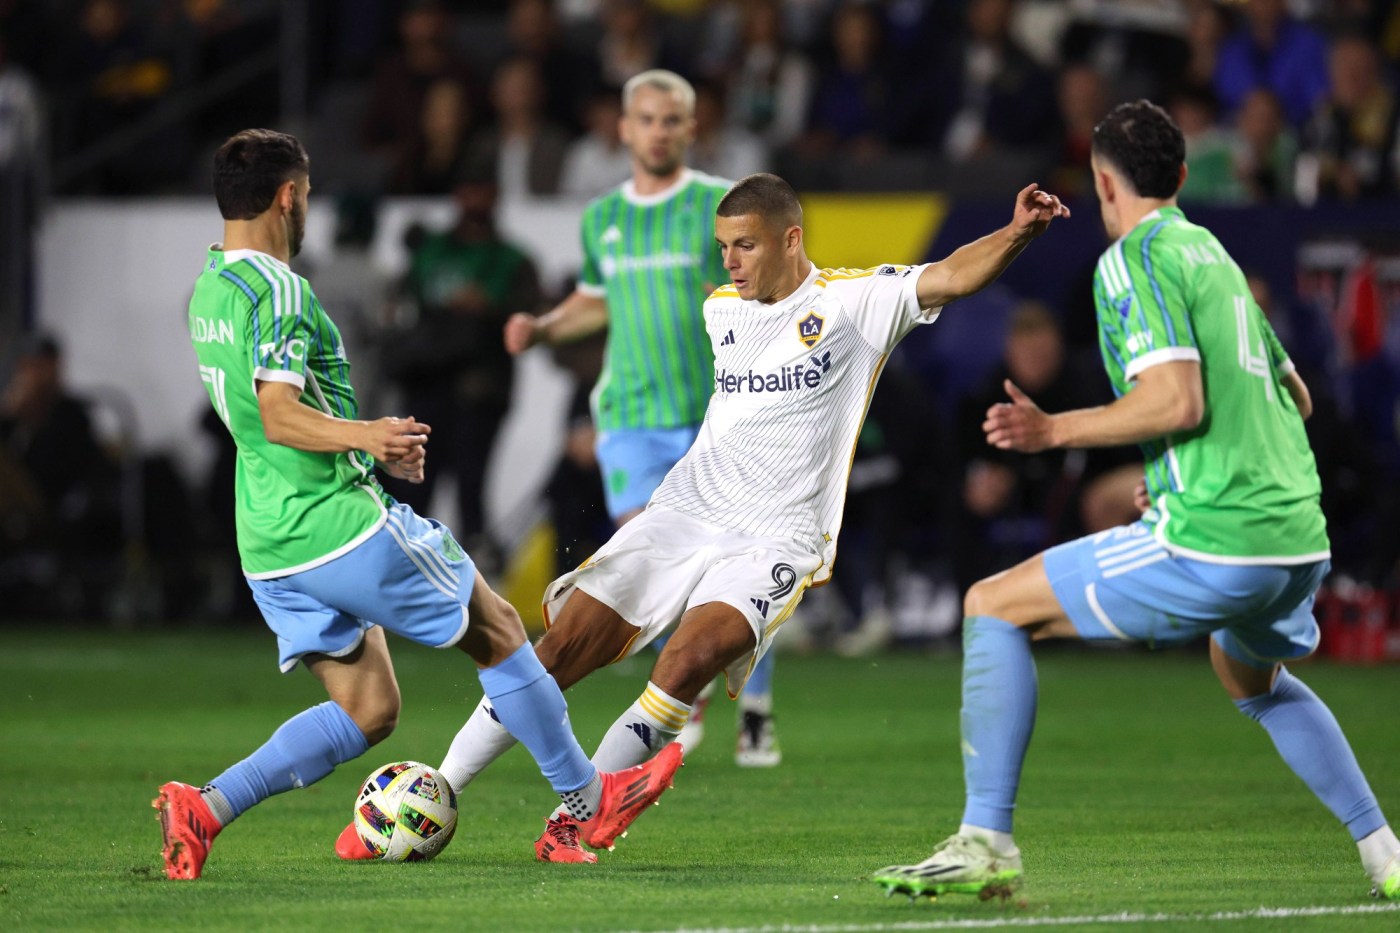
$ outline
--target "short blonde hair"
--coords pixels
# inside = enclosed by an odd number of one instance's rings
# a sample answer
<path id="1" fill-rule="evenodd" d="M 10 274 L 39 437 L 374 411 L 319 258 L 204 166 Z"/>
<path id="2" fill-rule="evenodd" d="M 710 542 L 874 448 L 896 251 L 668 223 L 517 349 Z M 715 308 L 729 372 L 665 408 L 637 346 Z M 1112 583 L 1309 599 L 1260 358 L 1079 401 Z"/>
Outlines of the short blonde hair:
<path id="1" fill-rule="evenodd" d="M 638 88 L 648 87 L 672 94 L 678 98 L 687 115 L 693 115 L 695 107 L 696 93 L 693 86 L 684 78 L 674 72 L 663 69 L 651 69 L 637 74 L 627 81 L 622 90 L 622 102 L 624 113 L 628 110 Z"/>

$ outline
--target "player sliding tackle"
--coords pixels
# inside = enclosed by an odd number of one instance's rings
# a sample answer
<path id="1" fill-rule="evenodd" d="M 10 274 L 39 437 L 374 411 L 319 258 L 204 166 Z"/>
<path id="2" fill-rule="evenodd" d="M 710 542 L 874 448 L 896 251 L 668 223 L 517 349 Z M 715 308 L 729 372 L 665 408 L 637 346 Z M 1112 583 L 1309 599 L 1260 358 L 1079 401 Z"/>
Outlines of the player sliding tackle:
<path id="1" fill-rule="evenodd" d="M 1400 841 L 1390 829 L 1338 724 L 1325 704 L 1281 663 L 1306 658 L 1318 645 L 1313 596 L 1331 565 L 1318 476 L 1302 423 L 1312 410 L 1309 394 L 1249 291 L 1244 276 L 1210 231 L 1188 222 L 1174 200 L 1186 176 L 1183 135 L 1162 109 L 1143 100 L 1115 108 L 1093 132 L 1092 164 L 1103 220 L 1114 243 L 1100 258 L 1094 288 L 1104 363 L 1119 399 L 1104 407 L 1048 415 L 1008 381 L 1009 402 L 989 409 L 984 427 L 991 445 L 1030 453 L 1050 448 L 1141 444 L 1147 462 L 1139 522 L 1061 545 L 971 587 L 965 599 L 962 741 L 967 797 L 962 826 L 920 864 L 883 868 L 874 879 L 889 891 L 918 895 L 1003 892 L 1021 878 L 1021 856 L 1012 836 L 1012 810 L 1036 711 L 1037 691 L 1031 641 L 1058 637 L 1170 644 L 1209 634 L 1212 668 L 1239 710 L 1264 726 L 1287 764 L 1350 831 L 1377 896 L 1400 899 Z"/>
<path id="2" fill-rule="evenodd" d="M 168 878 L 199 878 L 213 838 L 233 819 L 268 796 L 317 781 L 392 733 L 399 711 L 399 694 L 381 625 L 424 645 L 461 647 L 478 665 L 481 684 L 505 730 L 525 744 L 591 845 L 606 846 L 667 787 L 680 761 L 679 746 L 624 774 L 603 774 L 589 761 L 571 732 L 562 695 L 528 644 L 518 613 L 491 590 L 445 527 L 420 517 L 384 493 L 373 473 L 375 466 L 411 482 L 422 482 L 430 427 L 407 417 L 361 421 L 339 332 L 308 286 L 288 265 L 302 242 L 309 192 L 309 158 L 295 137 L 264 130 L 246 130 L 229 139 L 215 155 L 214 189 L 225 224 L 223 243 L 211 246 L 189 307 L 190 329 L 209 399 L 237 443 L 236 518 L 240 556 L 256 601 L 278 640 L 283 672 L 303 662 L 324 686 L 330 699 L 287 720 L 260 749 L 199 788 L 173 781 L 162 786 L 153 805 L 159 810 Z"/>
<path id="3" fill-rule="evenodd" d="M 942 307 L 987 285 L 1056 217 L 1069 215 L 1057 199 L 1030 185 L 1017 195 L 1011 224 L 934 263 L 917 266 L 886 265 L 866 270 L 819 269 L 806 256 L 800 203 L 791 187 L 775 175 L 758 174 L 736 182 L 716 207 L 715 237 L 732 284 L 716 290 L 703 309 L 716 363 L 716 388 L 694 445 L 667 475 L 644 511 L 621 528 L 585 565 L 550 584 L 544 597 L 550 628 L 535 649 L 562 689 L 670 631 L 644 694 L 610 727 L 592 760 L 600 769 L 633 765 L 674 741 L 701 689 L 723 671 L 731 695 L 737 694 L 808 586 L 828 580 L 840 530 L 849 461 L 876 381 L 889 351 L 916 326 L 934 321 Z M 476 774 L 516 741 L 494 722 L 490 699 L 476 710 L 454 743 L 443 769 Z M 566 811 L 555 811 L 535 849 L 541 860 L 587 862 L 596 858 L 579 846 L 577 821 Z"/>

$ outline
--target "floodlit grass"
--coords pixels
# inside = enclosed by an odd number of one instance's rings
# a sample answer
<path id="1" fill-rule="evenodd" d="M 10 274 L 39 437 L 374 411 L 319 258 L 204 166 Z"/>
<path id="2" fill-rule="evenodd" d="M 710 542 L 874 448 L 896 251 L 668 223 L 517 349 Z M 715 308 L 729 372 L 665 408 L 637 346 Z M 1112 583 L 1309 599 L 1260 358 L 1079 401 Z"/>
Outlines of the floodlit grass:
<path id="1" fill-rule="evenodd" d="M 261 743 L 285 717 L 323 698 L 309 674 L 278 675 L 273 637 L 251 627 L 247 633 L 135 634 L 36 631 L 0 633 L 0 730 L 0 929 L 282 929 L 661 930 L 794 925 L 865 930 L 899 924 L 927 929 L 946 920 L 1030 920 L 1120 913 L 1181 915 L 1150 928 L 1397 930 L 1400 912 L 1199 922 L 1196 916 L 1261 908 L 1352 907 L 1372 904 L 1349 836 L 1283 765 L 1263 731 L 1232 708 L 1200 653 L 1042 651 L 1040 720 L 1023 783 L 1017 833 L 1029 875 L 1017 898 L 1005 904 L 949 895 L 937 903 L 886 900 L 866 876 L 891 861 L 915 861 L 958 824 L 963 797 L 958 742 L 959 660 L 955 655 L 893 655 L 861 660 L 780 658 L 776 681 L 784 764 L 771 771 L 741 771 L 732 764 L 733 720 L 730 703 L 713 703 L 706 741 L 678 777 L 676 787 L 596 867 L 535 864 L 531 845 L 555 800 L 523 750 L 512 751 L 464 793 L 458 835 L 438 860 L 418 865 L 340 864 L 330 850 L 363 777 L 378 764 L 405 757 L 436 763 L 480 692 L 466 657 L 392 642 L 405 701 L 398 733 L 312 788 L 275 797 L 244 816 L 219 839 L 200 882 L 167 882 L 160 871 L 158 826 L 149 802 L 163 780 L 204 781 Z M 1383 804 L 1400 814 L 1400 746 L 1394 730 L 1398 671 L 1311 664 L 1296 669 L 1334 708 Z M 569 693 L 574 725 L 588 749 L 644 685 L 648 657 L 601 672 Z"/>

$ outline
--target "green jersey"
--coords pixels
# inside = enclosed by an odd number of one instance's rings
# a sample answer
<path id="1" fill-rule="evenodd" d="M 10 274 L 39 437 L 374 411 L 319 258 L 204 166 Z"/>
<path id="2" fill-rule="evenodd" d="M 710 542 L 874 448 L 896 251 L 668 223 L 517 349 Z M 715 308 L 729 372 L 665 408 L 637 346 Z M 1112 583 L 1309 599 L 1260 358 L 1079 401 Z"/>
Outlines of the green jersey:
<path id="1" fill-rule="evenodd" d="M 256 393 L 256 382 L 284 382 L 302 389 L 301 402 L 337 418 L 355 419 L 358 408 L 339 331 L 316 299 L 307 281 L 279 260 L 252 250 L 223 251 L 212 247 L 189 304 L 188 324 L 203 382 L 214 407 L 236 442 L 235 518 L 240 556 L 246 576 L 257 579 L 275 578 L 310 569 L 343 554 L 368 538 L 383 524 L 390 500 L 373 475 L 373 458 L 360 450 L 344 454 L 308 452 L 266 440 Z"/>
<path id="2" fill-rule="evenodd" d="M 729 281 L 714 240 L 714 211 L 730 183 L 687 169 L 673 186 L 653 196 L 638 196 L 631 181 L 589 203 L 582 220 L 583 266 L 577 288 L 581 293 L 606 298 L 609 331 L 603 369 L 593 395 L 594 418 L 599 431 L 627 428 L 670 428 L 700 424 L 713 389 L 714 359 L 703 316 L 703 303 L 710 290 Z"/>
<path id="3" fill-rule="evenodd" d="M 1101 351 L 1116 395 L 1130 392 L 1137 376 L 1151 366 L 1180 359 L 1200 362 L 1206 410 L 1198 427 L 1144 443 L 1146 484 L 1154 506 L 1143 517 L 1166 547 L 1190 558 L 1233 564 L 1296 564 L 1328 558 L 1330 549 L 1320 504 L 1320 481 L 1299 413 L 1282 380 L 1294 367 L 1250 293 L 1244 275 L 1210 231 L 1187 221 L 1178 207 L 1155 210 L 1104 253 L 1098 263 L 1094 285 Z"/>

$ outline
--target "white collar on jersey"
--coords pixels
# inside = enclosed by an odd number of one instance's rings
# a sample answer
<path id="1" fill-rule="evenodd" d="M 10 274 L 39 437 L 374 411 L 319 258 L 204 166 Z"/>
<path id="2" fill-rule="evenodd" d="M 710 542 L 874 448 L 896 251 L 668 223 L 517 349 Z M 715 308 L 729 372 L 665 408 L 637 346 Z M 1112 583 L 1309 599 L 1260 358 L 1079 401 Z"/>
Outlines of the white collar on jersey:
<path id="1" fill-rule="evenodd" d="M 223 252 L 225 265 L 254 257 L 261 257 L 272 262 L 282 269 L 290 271 L 290 266 L 275 257 L 257 250 L 247 249 L 223 250 L 221 243 L 214 243 L 208 248 L 212 251 Z"/>
<path id="2" fill-rule="evenodd" d="M 645 207 L 660 204 L 674 196 L 692 179 L 695 173 L 689 168 L 683 168 L 676 181 L 666 188 L 658 192 L 647 195 L 637 194 L 635 183 L 631 178 L 621 185 L 621 192 L 624 198 L 633 205 Z"/>
<path id="3" fill-rule="evenodd" d="M 805 301 L 813 285 L 821 270 L 816 264 L 808 260 L 811 267 L 803 280 L 795 290 L 788 296 L 772 304 L 775 309 L 785 309 Z"/>

